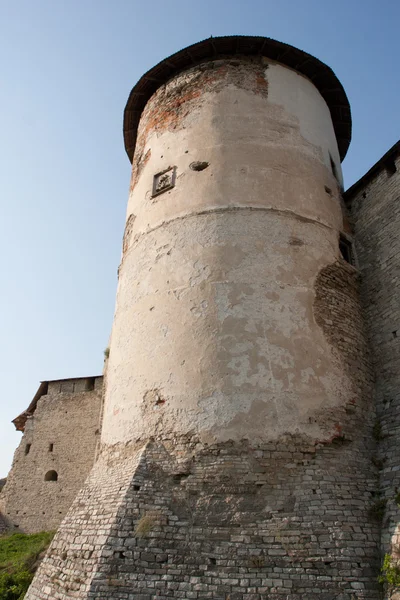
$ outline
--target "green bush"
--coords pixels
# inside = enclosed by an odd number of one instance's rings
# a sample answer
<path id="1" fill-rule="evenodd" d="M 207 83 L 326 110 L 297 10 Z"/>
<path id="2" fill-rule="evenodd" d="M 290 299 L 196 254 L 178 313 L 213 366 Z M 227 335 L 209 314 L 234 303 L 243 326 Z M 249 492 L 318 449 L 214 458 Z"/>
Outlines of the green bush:
<path id="1" fill-rule="evenodd" d="M 400 588 L 400 566 L 397 560 L 396 560 L 389 554 L 385 554 L 384 560 L 381 569 L 381 574 L 378 579 L 379 583 L 386 584 L 391 590 Z"/>
<path id="2" fill-rule="evenodd" d="M 22 600 L 33 578 L 39 555 L 45 551 L 50 543 L 54 533 L 52 532 L 42 532 L 35 534 L 13 534 L 0 537 L 0 600 Z"/>
<path id="3" fill-rule="evenodd" d="M 19 571 L 13 574 L 3 573 L 0 574 L 0 600 L 22 600 L 24 597 L 33 578 L 33 573 L 26 571 Z"/>

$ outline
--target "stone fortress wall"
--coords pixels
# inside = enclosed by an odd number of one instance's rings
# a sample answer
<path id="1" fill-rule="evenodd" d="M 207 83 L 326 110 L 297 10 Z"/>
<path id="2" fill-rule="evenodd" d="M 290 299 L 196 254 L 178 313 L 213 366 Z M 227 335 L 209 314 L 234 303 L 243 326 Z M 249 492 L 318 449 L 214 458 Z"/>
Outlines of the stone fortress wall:
<path id="1" fill-rule="evenodd" d="M 9 528 L 28 533 L 46 530 L 56 530 L 83 484 L 93 465 L 100 432 L 100 417 L 102 398 L 102 377 L 93 377 L 43 382 L 29 408 L 13 421 L 17 428 L 23 431 L 22 439 L 15 453 L 13 463 L 6 483 L 0 495 L 0 511 Z"/>
<path id="2" fill-rule="evenodd" d="M 164 600 L 170 598 L 230 600 L 378 600 L 380 523 L 375 508 L 380 489 L 372 376 L 359 297 L 360 275 L 352 259 L 350 224 L 342 201 L 340 164 L 349 143 L 348 103 L 340 84 L 326 66 L 293 48 L 267 39 L 233 37 L 208 40 L 165 60 L 132 92 L 126 113 L 125 134 L 133 169 L 106 383 L 101 450 L 93 469 L 64 519 L 25 600 L 85 599 Z"/>
<path id="3" fill-rule="evenodd" d="M 400 141 L 378 161 L 366 175 L 346 192 L 345 199 L 352 216 L 357 255 L 362 284 L 361 295 L 368 334 L 375 379 L 375 400 L 377 415 L 374 433 L 380 446 L 374 460 L 380 469 L 380 501 L 383 513 L 382 552 L 391 552 L 396 558 L 400 558 L 400 537 L 399 533 L 400 507 L 400 333 Z"/>

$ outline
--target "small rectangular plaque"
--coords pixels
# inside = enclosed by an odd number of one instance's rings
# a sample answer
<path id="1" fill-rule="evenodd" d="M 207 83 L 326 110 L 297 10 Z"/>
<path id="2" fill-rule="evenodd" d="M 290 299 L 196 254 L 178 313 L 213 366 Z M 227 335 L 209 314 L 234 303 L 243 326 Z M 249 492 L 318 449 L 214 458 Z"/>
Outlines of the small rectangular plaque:
<path id="1" fill-rule="evenodd" d="M 168 167 L 168 168 L 154 175 L 152 197 L 157 196 L 171 189 L 175 186 L 176 174 L 176 167 Z"/>

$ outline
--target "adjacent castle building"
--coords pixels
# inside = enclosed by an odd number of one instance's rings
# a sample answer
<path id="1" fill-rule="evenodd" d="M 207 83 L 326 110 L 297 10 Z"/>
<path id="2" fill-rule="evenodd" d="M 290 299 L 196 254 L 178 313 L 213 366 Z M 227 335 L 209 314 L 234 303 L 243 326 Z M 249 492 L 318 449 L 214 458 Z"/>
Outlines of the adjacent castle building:
<path id="1" fill-rule="evenodd" d="M 21 442 L 15 453 L 12 467 L 5 486 L 0 495 L 0 510 L 7 527 L 25 532 L 34 532 L 57 529 L 75 497 L 83 485 L 94 463 L 96 450 L 100 438 L 103 377 L 90 377 L 42 382 L 28 408 L 12 422 L 18 430 L 24 433 Z"/>
<path id="2" fill-rule="evenodd" d="M 51 524 L 59 529 L 25 600 L 166 600 L 172 598 L 230 600 L 378 600 L 382 594 L 377 579 L 384 551 L 398 556 L 400 453 L 396 444 L 400 403 L 400 243 L 397 229 L 400 222 L 400 144 L 396 144 L 361 180 L 343 194 L 341 165 L 351 139 L 350 107 L 345 92 L 333 72 L 316 58 L 270 38 L 233 36 L 208 39 L 174 54 L 145 74 L 132 90 L 124 115 L 124 140 L 132 171 L 115 314 L 104 378 L 43 383 L 27 411 L 14 421 L 25 432 L 2 496 L 3 515 L 9 524 L 30 532 Z"/>

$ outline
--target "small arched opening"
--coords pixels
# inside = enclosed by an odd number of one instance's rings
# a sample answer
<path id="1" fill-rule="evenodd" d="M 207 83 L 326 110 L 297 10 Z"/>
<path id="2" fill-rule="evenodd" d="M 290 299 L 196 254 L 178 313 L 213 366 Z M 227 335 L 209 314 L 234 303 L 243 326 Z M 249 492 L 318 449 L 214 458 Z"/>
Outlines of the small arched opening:
<path id="1" fill-rule="evenodd" d="M 47 481 L 57 481 L 58 479 L 58 473 L 52 469 L 45 474 L 45 476 L 44 480 Z"/>

